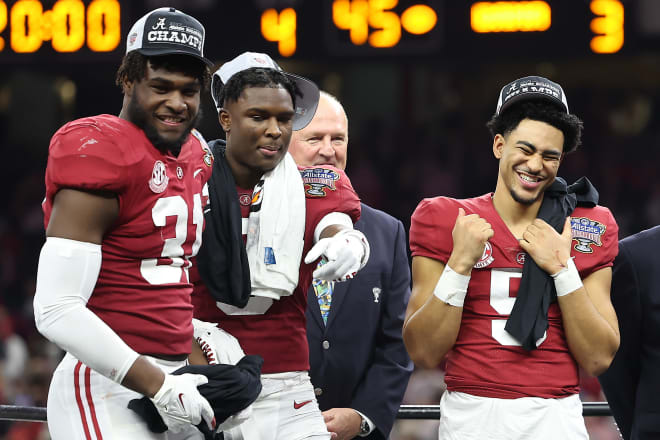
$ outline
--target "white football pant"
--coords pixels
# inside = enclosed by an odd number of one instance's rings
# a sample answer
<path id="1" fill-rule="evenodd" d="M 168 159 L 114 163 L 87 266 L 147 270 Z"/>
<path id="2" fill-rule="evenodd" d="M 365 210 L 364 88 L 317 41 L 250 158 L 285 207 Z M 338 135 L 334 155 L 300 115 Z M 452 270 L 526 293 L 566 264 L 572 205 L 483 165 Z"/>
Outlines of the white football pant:
<path id="1" fill-rule="evenodd" d="M 329 440 L 331 436 L 327 429 L 317 402 L 312 385 L 307 372 L 286 372 L 288 373 L 266 374 L 261 376 L 262 390 L 259 396 L 252 406 L 252 416 L 239 426 L 224 432 L 225 440 Z"/>
<path id="2" fill-rule="evenodd" d="M 441 397 L 440 410 L 439 440 L 555 440 L 559 439 L 582 440 L 589 440 L 582 413 L 582 404 L 577 394 L 568 397 L 551 399 L 532 397 L 526 397 L 514 399 L 505 399 L 482 397 L 459 392 L 446 391 Z"/>
<path id="3" fill-rule="evenodd" d="M 149 431 L 145 421 L 126 406 L 131 399 L 140 399 L 144 396 L 118 384 L 92 370 L 74 357 L 67 353 L 54 372 L 49 391 L 47 406 L 48 427 L 53 440 L 141 440 L 145 439 L 162 440 L 170 440 L 174 438 L 171 433 L 156 434 Z M 166 373 L 170 373 L 185 365 L 187 361 L 166 361 L 146 356 Z M 191 424 L 191 430 L 199 431 Z"/>

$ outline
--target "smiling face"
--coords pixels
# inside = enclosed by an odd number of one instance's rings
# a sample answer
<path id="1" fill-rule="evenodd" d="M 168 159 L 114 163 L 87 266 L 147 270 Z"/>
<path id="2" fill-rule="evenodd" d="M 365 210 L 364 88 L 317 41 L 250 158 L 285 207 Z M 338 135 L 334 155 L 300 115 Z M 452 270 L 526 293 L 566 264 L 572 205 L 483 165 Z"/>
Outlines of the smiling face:
<path id="1" fill-rule="evenodd" d="M 201 85 L 198 79 L 184 74 L 167 70 L 162 68 L 154 69 L 148 62 L 144 78 L 138 81 L 127 81 L 124 86 L 126 118 L 142 129 L 153 144 L 162 151 L 171 151 L 177 155 L 191 130 L 199 118 L 200 96 Z"/>
<path id="2" fill-rule="evenodd" d="M 225 102 L 224 108 L 219 111 L 219 122 L 227 135 L 227 145 L 226 156 L 237 183 L 244 188 L 250 188 L 255 185 L 264 173 L 273 169 L 284 157 L 287 151 L 292 132 L 292 121 L 294 114 L 293 102 L 290 94 L 286 89 L 280 86 L 270 86 L 266 87 L 246 87 L 237 100 Z"/>
<path id="3" fill-rule="evenodd" d="M 560 130 L 544 122 L 527 119 L 523 119 L 514 130 L 505 136 L 498 134 L 494 137 L 493 148 L 494 155 L 499 161 L 499 172 L 496 193 L 508 192 L 511 198 L 516 202 L 523 205 L 532 205 L 541 201 L 544 192 L 553 182 L 557 174 L 563 155 L 564 135 Z"/>
<path id="4" fill-rule="evenodd" d="M 289 151 L 298 165 L 305 166 L 330 165 L 343 170 L 346 166 L 348 137 L 348 123 L 346 115 L 341 105 L 335 100 L 322 93 L 313 120 L 304 128 L 293 133 Z"/>

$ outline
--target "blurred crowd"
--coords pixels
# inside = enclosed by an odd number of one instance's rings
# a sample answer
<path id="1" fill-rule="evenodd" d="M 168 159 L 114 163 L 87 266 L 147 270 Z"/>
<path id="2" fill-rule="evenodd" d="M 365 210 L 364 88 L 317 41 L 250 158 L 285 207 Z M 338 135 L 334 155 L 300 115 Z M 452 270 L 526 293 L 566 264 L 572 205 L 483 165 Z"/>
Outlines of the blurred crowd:
<path id="1" fill-rule="evenodd" d="M 358 98 L 351 99 L 350 90 L 340 87 L 334 90 L 321 82 L 321 86 L 338 95 L 345 104 L 350 120 L 351 147 L 347 171 L 358 193 L 365 202 L 398 218 L 408 227 L 413 209 L 422 198 L 438 195 L 469 198 L 494 189 L 496 178 L 489 136 L 484 124 L 495 108 L 496 84 L 485 90 L 473 90 L 469 76 L 463 79 L 458 76 L 447 78 L 424 95 L 415 97 L 415 91 L 401 92 L 395 108 L 386 110 L 389 116 L 360 114 Z M 23 128 L 42 132 L 16 136 L 14 108 L 27 106 L 15 97 L 8 96 L 0 90 L 0 147 L 4 165 L 0 178 L 6 191 L 0 193 L 0 253 L 3 257 L 0 266 L 0 405 L 45 406 L 50 376 L 62 353 L 36 333 L 33 320 L 32 307 L 38 256 L 44 237 L 41 203 L 44 195 L 43 173 L 46 162 L 48 138 L 66 118 L 86 116 L 88 107 L 82 105 L 70 113 L 62 111 L 52 124 L 22 122 Z M 657 171 L 660 153 L 654 146 L 660 141 L 660 120 L 653 117 L 659 103 L 657 94 L 644 89 L 607 90 L 597 87 L 572 86 L 569 81 L 565 92 L 573 99 L 569 105 L 585 122 L 584 145 L 566 159 L 559 173 L 570 182 L 586 174 L 599 191 L 601 203 L 611 209 L 620 226 L 620 238 L 660 223 L 660 176 Z M 437 404 L 444 387 L 442 370 L 418 370 L 411 379 L 403 404 Z M 437 420 L 405 420 L 396 422 L 392 435 L 393 440 L 423 440 L 437 437 Z M 35 440 L 48 438 L 45 424 L 0 421 L 0 440 Z M 612 419 L 608 417 L 590 417 L 586 419 L 592 440 L 610 440 L 618 437 Z M 585 401 L 605 401 L 596 378 L 583 377 L 581 397 Z M 118 90 L 114 106 L 104 105 L 106 113 L 119 106 Z M 215 118 L 212 110 L 204 118 Z"/>

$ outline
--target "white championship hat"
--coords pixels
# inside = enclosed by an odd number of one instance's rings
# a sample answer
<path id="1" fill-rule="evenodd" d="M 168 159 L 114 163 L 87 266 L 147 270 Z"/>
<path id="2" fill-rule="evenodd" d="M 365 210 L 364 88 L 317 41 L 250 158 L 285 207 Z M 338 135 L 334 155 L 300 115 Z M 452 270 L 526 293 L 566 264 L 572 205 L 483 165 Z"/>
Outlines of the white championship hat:
<path id="1" fill-rule="evenodd" d="M 295 102 L 296 102 L 295 114 L 293 118 L 293 130 L 299 130 L 307 126 L 313 118 L 318 104 L 320 93 L 318 88 L 315 83 L 303 77 L 283 71 L 279 65 L 267 54 L 251 52 L 245 52 L 232 60 L 225 63 L 212 75 L 211 89 L 212 97 L 218 111 L 222 105 L 219 101 L 219 92 L 222 86 L 227 83 L 232 76 L 239 72 L 250 68 L 257 67 L 274 69 L 281 72 L 297 85 L 300 95 L 296 96 Z"/>
<path id="2" fill-rule="evenodd" d="M 147 56 L 153 56 L 175 54 L 190 55 L 204 62 L 210 67 L 214 64 L 203 56 L 205 29 L 198 20 L 180 11 L 173 8 L 164 7 L 153 10 L 142 17 L 132 26 L 128 34 L 126 53 L 137 51 Z"/>

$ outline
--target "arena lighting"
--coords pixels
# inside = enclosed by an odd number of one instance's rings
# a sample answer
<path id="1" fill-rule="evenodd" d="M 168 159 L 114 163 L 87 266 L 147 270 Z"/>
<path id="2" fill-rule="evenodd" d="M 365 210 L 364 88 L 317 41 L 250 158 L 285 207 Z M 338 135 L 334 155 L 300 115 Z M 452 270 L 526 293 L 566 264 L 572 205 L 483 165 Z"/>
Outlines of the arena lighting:
<path id="1" fill-rule="evenodd" d="M 591 20 L 590 29 L 596 35 L 591 39 L 590 46 L 593 52 L 602 54 L 618 52 L 622 48 L 624 41 L 624 8 L 622 4 L 619 0 L 592 0 L 590 4 L 590 9 L 597 17 Z"/>
<path id="2" fill-rule="evenodd" d="M 58 52 L 75 52 L 81 49 L 86 41 L 89 49 L 96 52 L 108 52 L 116 49 L 121 40 L 120 17 L 120 5 L 118 0 L 94 0 L 86 7 L 82 0 L 59 0 L 54 3 L 52 9 L 44 11 L 42 1 L 34 0 L 18 0 L 9 11 L 5 2 L 0 0 L 0 34 L 10 23 L 10 46 L 13 51 L 19 53 L 29 53 L 38 51 L 45 41 L 50 41 L 54 50 Z M 5 50 L 5 40 L 0 38 L 0 51 Z"/>
<path id="3" fill-rule="evenodd" d="M 297 20 L 296 11 L 292 8 L 286 8 L 279 13 L 274 9 L 268 9 L 263 12 L 261 16 L 261 31 L 262 35 L 267 41 L 278 42 L 278 50 L 281 56 L 290 57 L 296 52 L 296 34 Z"/>
<path id="4" fill-rule="evenodd" d="M 544 1 L 500 1 L 496 2 L 480 2 L 474 3 L 471 7 L 470 16 L 472 31 L 479 33 L 504 32 L 538 32 L 545 31 L 550 28 L 551 22 L 551 7 Z"/>

